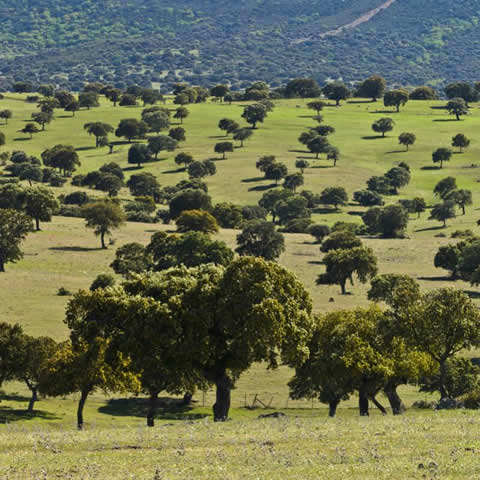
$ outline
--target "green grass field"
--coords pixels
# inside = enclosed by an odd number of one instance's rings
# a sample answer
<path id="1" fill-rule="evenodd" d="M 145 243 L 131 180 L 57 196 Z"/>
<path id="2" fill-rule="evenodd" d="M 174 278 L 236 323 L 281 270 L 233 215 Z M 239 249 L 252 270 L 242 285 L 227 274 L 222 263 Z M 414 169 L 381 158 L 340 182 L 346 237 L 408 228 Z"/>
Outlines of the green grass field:
<path id="1" fill-rule="evenodd" d="M 144 430 L 144 401 L 107 398 L 99 392 L 88 401 L 85 413 L 88 432 L 74 433 L 75 398 L 40 400 L 36 414 L 28 418 L 23 412 L 29 396 L 24 386 L 16 383 L 3 385 L 7 393 L 0 404 L 0 421 L 7 423 L 0 431 L 0 478 L 153 478 L 157 468 L 159 478 L 399 478 L 473 478 L 478 469 L 475 413 L 432 413 L 413 409 L 402 419 L 384 419 L 376 414 L 368 421 L 356 419 L 355 398 L 341 405 L 338 420 L 326 421 L 326 409 L 317 402 L 294 402 L 288 399 L 289 368 L 268 371 L 261 365 L 256 365 L 241 377 L 233 394 L 233 423 L 216 427 L 201 418 L 210 414 L 214 393 L 196 394 L 196 405 L 188 412 L 167 408 L 160 415 L 160 423 L 175 423 L 175 428 L 160 427 L 152 432 Z M 456 176 L 459 187 L 473 190 L 474 205 L 443 229 L 425 213 L 418 220 L 412 216 L 405 240 L 364 239 L 378 257 L 380 273 L 406 273 L 417 279 L 425 290 L 452 285 L 445 273 L 434 268 L 433 259 L 437 248 L 452 241 L 434 235 L 468 228 L 478 231 L 477 159 L 480 149 L 476 134 L 480 126 L 480 112 L 475 104 L 471 115 L 457 123 L 441 108 L 442 102 L 411 102 L 399 113 L 383 113 L 383 104 L 353 100 L 339 108 L 327 107 L 324 111 L 325 123 L 337 128 L 330 141 L 340 149 L 342 156 L 335 169 L 325 160 L 311 160 L 312 168 L 306 169 L 304 188 L 318 193 L 327 186 L 344 186 L 351 197 L 371 175 L 382 174 L 403 160 L 412 167 L 412 180 L 399 197 L 387 197 L 387 202 L 423 195 L 431 206 L 435 201 L 432 191 L 437 181 L 446 176 Z M 170 226 L 130 223 L 114 234 L 115 245 L 106 251 L 99 249 L 99 241 L 80 219 L 57 217 L 40 232 L 31 234 L 24 245 L 25 258 L 16 264 L 7 264 L 7 273 L 0 275 L 1 319 L 22 324 L 28 334 L 64 339 L 68 333 L 63 321 L 67 298 L 56 295 L 62 286 L 73 292 L 88 287 L 98 273 L 108 272 L 116 248 L 130 241 L 147 242 L 154 231 L 175 228 Z M 262 179 L 254 164 L 260 155 L 273 154 L 293 171 L 297 157 L 311 157 L 296 140 L 302 131 L 315 124 L 304 100 L 281 101 L 245 146 L 217 163 L 217 175 L 206 179 L 214 203 L 225 201 L 246 205 L 256 203 L 270 183 Z M 30 140 L 18 132 L 36 108 L 14 94 L 0 101 L 0 110 L 10 108 L 14 114 L 8 125 L 0 125 L 8 140 L 0 151 L 22 150 L 35 155 L 58 143 L 75 145 L 83 162 L 79 172 L 89 172 L 112 160 L 118 162 L 130 174 L 138 171 L 127 164 L 128 144 L 120 142 L 110 156 L 107 149 L 93 149 L 95 139 L 84 132 L 83 123 L 99 120 L 116 126 L 121 118 L 140 117 L 141 107 L 114 107 L 104 101 L 99 108 L 77 112 L 75 119 L 58 111 L 57 119 Z M 349 295 L 341 297 L 338 286 L 315 286 L 315 278 L 322 270 L 320 249 L 309 235 L 286 234 L 287 249 L 279 261 L 298 275 L 311 293 L 316 312 L 365 305 L 368 286 L 356 284 Z M 196 159 L 216 158 L 212 146 L 224 138 L 216 125 L 223 116 L 241 121 L 242 105 L 188 105 L 191 115 L 184 121 L 188 139 L 179 149 L 192 153 Z M 452 135 L 464 132 L 473 142 L 465 154 L 455 154 L 442 170 L 432 167 L 431 154 L 435 148 L 450 145 Z M 187 176 L 173 162 L 174 153 L 142 168 L 156 175 L 162 185 L 173 185 Z M 338 220 L 361 222 L 357 214 L 365 209 L 353 204 L 338 212 L 314 213 L 314 221 L 332 224 Z M 256 397 L 271 408 L 287 412 L 288 421 L 253 421 L 262 410 L 247 410 Z M 371 122 L 385 115 L 396 120 L 396 129 L 384 139 L 372 137 Z M 406 130 L 417 134 L 417 143 L 407 153 L 398 145 L 397 136 Z M 407 386 L 400 392 L 408 405 L 426 396 Z M 223 229 L 217 236 L 234 248 L 237 231 Z M 453 285 L 480 299 L 480 290 L 458 280 Z M 55 191 L 60 193 L 79 189 L 68 185 Z M 129 198 L 128 189 L 123 189 L 120 198 Z"/>

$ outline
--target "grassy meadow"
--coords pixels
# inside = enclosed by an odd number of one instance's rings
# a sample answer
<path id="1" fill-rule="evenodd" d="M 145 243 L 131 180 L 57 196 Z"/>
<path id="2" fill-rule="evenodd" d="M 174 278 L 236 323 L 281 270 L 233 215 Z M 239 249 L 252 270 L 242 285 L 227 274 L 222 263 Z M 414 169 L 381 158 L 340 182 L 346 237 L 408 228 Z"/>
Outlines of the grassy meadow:
<path id="1" fill-rule="evenodd" d="M 393 478 L 477 478 L 480 462 L 476 413 L 411 411 L 403 418 L 383 418 L 374 410 L 371 419 L 357 419 L 356 398 L 340 404 L 339 419 L 327 420 L 325 407 L 317 402 L 288 400 L 289 368 L 267 371 L 263 365 L 256 365 L 241 377 L 232 395 L 234 422 L 214 426 L 208 419 L 214 399 L 213 392 L 197 393 L 194 408 L 180 411 L 168 406 L 160 414 L 159 427 L 149 432 L 145 428 L 143 399 L 106 398 L 100 391 L 88 400 L 85 412 L 87 432 L 74 432 L 76 396 L 38 401 L 36 414 L 24 415 L 28 392 L 22 384 L 4 384 L 5 392 L 0 407 L 0 460 L 0 478 L 219 478 Z M 178 151 L 191 152 L 196 160 L 216 159 L 217 175 L 205 179 L 214 203 L 225 201 L 245 205 L 254 204 L 271 185 L 254 166 L 260 155 L 274 155 L 294 172 L 296 158 L 308 158 L 312 167 L 305 170 L 305 188 L 319 194 L 325 186 L 344 186 L 351 197 L 373 175 L 380 175 L 403 160 L 410 165 L 412 180 L 397 196 L 386 197 L 387 203 L 422 195 L 430 206 L 436 202 L 432 191 L 438 181 L 447 176 L 456 176 L 458 187 L 472 190 L 475 203 L 442 229 L 439 222 L 428 220 L 428 210 L 418 219 L 412 215 L 405 240 L 363 239 L 377 254 L 380 273 L 404 273 L 416 278 L 425 290 L 452 285 L 445 272 L 433 267 L 433 258 L 439 246 L 453 241 L 448 238 L 453 231 L 467 228 L 478 231 L 480 201 L 477 185 L 480 178 L 480 113 L 478 105 L 472 105 L 471 115 L 458 122 L 443 109 L 444 102 L 410 102 L 398 113 L 384 110 L 383 103 L 357 100 L 323 109 L 324 123 L 337 129 L 329 141 L 340 149 L 341 157 L 335 168 L 326 159 L 315 160 L 297 140 L 300 133 L 315 124 L 304 100 L 281 100 L 242 148 L 237 148 L 222 161 L 212 150 L 216 142 L 228 140 L 216 126 L 223 116 L 241 122 L 242 104 L 215 104 L 187 105 L 191 115 L 184 122 L 187 138 L 175 153 L 162 156 L 142 169 L 157 176 L 162 186 L 176 184 L 187 176 L 172 160 Z M 6 264 L 6 273 L 0 275 L 1 321 L 19 322 L 30 335 L 47 335 L 62 341 L 68 333 L 63 320 L 68 297 L 56 295 L 60 286 L 72 291 L 88 287 L 97 274 L 108 271 L 117 247 L 134 240 L 146 244 L 154 231 L 174 229 L 174 225 L 130 223 L 112 234 L 116 244 L 105 251 L 81 219 L 56 217 L 39 232 L 30 234 L 24 245 L 25 258 L 15 264 Z M 114 107 L 104 99 L 100 107 L 78 112 L 75 117 L 58 109 L 55 120 L 31 140 L 19 131 L 37 109 L 20 95 L 8 94 L 0 103 L 0 110 L 11 109 L 14 115 L 7 125 L 0 125 L 8 140 L 0 151 L 22 150 L 37 156 L 45 149 L 59 143 L 75 145 L 83 163 L 77 173 L 87 173 L 112 160 L 122 165 L 127 176 L 140 170 L 127 164 L 128 144 L 111 135 L 111 140 L 119 140 L 110 156 L 108 148 L 94 149 L 95 139 L 82 130 L 85 122 L 103 121 L 116 127 L 122 118 L 139 118 L 143 107 Z M 349 295 L 341 296 L 338 286 L 315 286 L 315 278 L 322 272 L 320 248 L 308 234 L 286 234 L 286 251 L 279 260 L 306 284 L 318 312 L 367 304 L 368 285 L 354 284 Z M 473 141 L 465 153 L 457 154 L 441 170 L 430 160 L 433 149 L 450 145 L 452 136 L 462 132 Z M 340 210 L 318 209 L 313 215 L 314 222 L 332 224 L 339 220 L 360 222 L 363 208 L 353 203 Z M 271 409 L 286 411 L 288 419 L 254 421 L 264 409 L 248 410 L 256 397 Z M 370 126 L 376 119 L 386 116 L 394 118 L 397 127 L 384 138 L 377 138 Z M 398 134 L 413 131 L 418 141 L 407 153 L 398 143 Z M 399 390 L 407 405 L 427 397 L 409 386 Z M 234 248 L 237 231 L 224 229 L 216 236 Z M 480 300 L 480 290 L 458 280 L 454 285 Z M 62 193 L 80 189 L 67 185 L 54 191 Z M 128 189 L 121 190 L 120 198 L 129 199 Z M 102 192 L 88 191 L 99 197 Z"/>

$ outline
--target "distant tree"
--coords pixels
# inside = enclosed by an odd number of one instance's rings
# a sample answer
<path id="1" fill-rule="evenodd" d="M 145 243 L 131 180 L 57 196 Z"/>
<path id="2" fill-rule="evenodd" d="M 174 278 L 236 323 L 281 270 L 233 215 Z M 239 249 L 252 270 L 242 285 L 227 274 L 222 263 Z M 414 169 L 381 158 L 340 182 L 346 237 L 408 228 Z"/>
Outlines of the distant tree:
<path id="1" fill-rule="evenodd" d="M 210 93 L 212 96 L 218 99 L 219 99 L 222 103 L 225 96 L 229 91 L 229 87 L 227 85 L 223 85 L 219 84 L 211 88 Z"/>
<path id="2" fill-rule="evenodd" d="M 177 231 L 183 233 L 191 231 L 201 232 L 207 234 L 217 233 L 219 230 L 218 224 L 215 218 L 209 212 L 202 210 L 187 210 L 182 212 L 178 218 L 176 219 Z"/>
<path id="3" fill-rule="evenodd" d="M 169 128 L 170 124 L 170 119 L 168 114 L 164 111 L 156 111 L 143 115 L 142 113 L 142 119 L 148 126 L 150 131 L 158 134 L 161 131 Z"/>
<path id="4" fill-rule="evenodd" d="M 315 154 L 317 156 L 314 158 L 318 159 L 321 153 L 328 153 L 331 147 L 329 143 L 327 138 L 323 136 L 316 135 L 308 141 L 307 146 L 310 152 Z"/>
<path id="5" fill-rule="evenodd" d="M 301 173 L 303 174 L 305 169 L 309 167 L 310 166 L 308 161 L 303 159 L 298 159 L 300 160 L 296 160 L 295 167 L 296 165 L 296 168 L 300 169 Z"/>
<path id="6" fill-rule="evenodd" d="M 136 164 L 141 169 L 142 164 L 151 161 L 151 151 L 146 145 L 142 144 L 134 144 L 129 148 L 128 155 L 128 164 Z"/>
<path id="7" fill-rule="evenodd" d="M 385 238 L 402 238 L 407 227 L 409 219 L 408 212 L 405 208 L 400 205 L 388 205 L 382 209 L 378 219 L 378 232 Z"/>
<path id="8" fill-rule="evenodd" d="M 469 114 L 469 110 L 466 102 L 461 98 L 454 98 L 447 103 L 446 108 L 451 115 L 455 115 L 457 120 L 458 121 L 459 121 L 461 116 Z"/>
<path id="9" fill-rule="evenodd" d="M 90 122 L 85 124 L 84 125 L 84 130 L 86 130 L 89 135 L 95 136 L 96 142 L 96 148 L 100 147 L 99 146 L 99 139 L 103 137 L 107 137 L 109 133 L 112 133 L 115 129 L 109 124 L 101 122 Z"/>
<path id="10" fill-rule="evenodd" d="M 114 271 L 114 272 L 127 278 L 133 274 L 145 272 L 149 267 L 149 260 L 146 255 L 145 247 L 141 244 L 136 242 L 132 242 L 123 245 L 123 246 L 117 249 L 114 260 L 110 266 Z"/>
<path id="11" fill-rule="evenodd" d="M 278 203 L 287 199 L 292 196 L 293 196 L 293 192 L 290 190 L 281 188 L 283 189 L 275 189 L 267 191 L 264 193 L 259 201 L 259 206 L 265 210 L 272 215 L 274 223 L 276 218 L 276 208 Z"/>
<path id="12" fill-rule="evenodd" d="M 462 189 L 450 191 L 446 197 L 446 201 L 452 201 L 458 206 L 462 209 L 462 215 L 465 215 L 465 207 L 473 204 L 472 196 L 472 192 L 470 190 Z"/>
<path id="13" fill-rule="evenodd" d="M 112 174 L 116 176 L 121 180 L 123 181 L 125 176 L 124 175 L 122 168 L 115 162 L 111 162 L 106 164 L 105 164 L 101 167 L 100 167 L 99 171 L 103 173 L 108 173 Z"/>
<path id="14" fill-rule="evenodd" d="M 285 88 L 285 96 L 288 98 L 298 97 L 305 98 L 318 98 L 321 94 L 321 89 L 315 80 L 311 78 L 296 78 L 288 82 Z"/>
<path id="15" fill-rule="evenodd" d="M 439 197 L 443 200 L 447 199 L 447 198 L 451 191 L 457 190 L 456 178 L 452 177 L 446 177 L 438 182 L 434 189 L 434 194 Z"/>
<path id="16" fill-rule="evenodd" d="M 54 109 L 60 107 L 60 103 L 59 102 L 56 98 L 52 97 L 47 97 L 39 100 L 37 106 L 40 110 L 40 112 L 50 114 L 52 114 L 52 119 L 53 117 Z"/>
<path id="17" fill-rule="evenodd" d="M 28 123 L 19 131 L 30 135 L 30 139 L 34 138 L 33 137 L 33 134 L 37 133 L 40 131 L 36 126 L 36 125 L 32 123 Z"/>
<path id="18" fill-rule="evenodd" d="M 121 89 L 115 88 L 109 88 L 105 93 L 106 98 L 112 102 L 114 107 L 116 107 L 121 98 L 123 93 Z"/>
<path id="19" fill-rule="evenodd" d="M 123 93 L 121 97 L 119 103 L 120 106 L 136 106 L 137 104 L 137 99 L 136 95 L 127 93 Z"/>
<path id="20" fill-rule="evenodd" d="M 180 127 L 174 127 L 169 130 L 169 132 L 168 136 L 170 137 L 177 142 L 186 141 L 186 133 L 184 128 Z"/>
<path id="21" fill-rule="evenodd" d="M 384 78 L 378 75 L 372 75 L 372 76 L 363 81 L 359 86 L 357 90 L 356 95 L 360 97 L 371 98 L 374 103 L 377 99 L 382 97 L 386 89 L 387 84 Z"/>
<path id="22" fill-rule="evenodd" d="M 257 123 L 263 123 L 268 114 L 266 109 L 264 105 L 258 104 L 251 105 L 247 105 L 244 109 L 242 114 L 242 118 L 244 118 L 247 123 L 251 124 L 253 129 L 257 129 Z"/>
<path id="23" fill-rule="evenodd" d="M 212 213 L 215 218 L 220 226 L 220 227 L 232 229 L 239 228 L 242 224 L 244 220 L 242 209 L 240 206 L 229 203 L 224 202 L 215 205 Z"/>
<path id="24" fill-rule="evenodd" d="M 452 153 L 451 149 L 442 147 L 434 151 L 432 155 L 432 159 L 433 163 L 440 163 L 440 169 L 444 168 L 443 167 L 443 162 L 447 162 L 451 160 Z"/>
<path id="25" fill-rule="evenodd" d="M 57 100 L 58 100 L 60 108 L 65 108 L 70 104 L 75 101 L 77 101 L 73 95 L 70 92 L 62 90 L 57 90 L 54 95 Z"/>
<path id="26" fill-rule="evenodd" d="M 340 82 L 333 82 L 326 85 L 322 90 L 325 96 L 330 100 L 334 100 L 337 106 L 341 105 L 339 101 L 348 99 L 351 95 L 350 91 L 346 85 Z"/>
<path id="27" fill-rule="evenodd" d="M 331 126 L 327 125 L 320 125 L 316 127 L 310 129 L 318 135 L 323 136 L 327 136 L 334 133 L 335 132 L 335 128 Z"/>
<path id="28" fill-rule="evenodd" d="M 222 159 L 226 159 L 226 153 L 228 152 L 232 152 L 234 151 L 234 147 L 232 142 L 220 142 L 216 144 L 215 145 L 214 149 L 215 153 L 221 153 L 222 155 Z"/>
<path id="29" fill-rule="evenodd" d="M 309 234 L 315 238 L 316 243 L 321 243 L 325 237 L 329 235 L 331 231 L 329 225 L 314 224 L 309 227 L 308 232 Z"/>
<path id="30" fill-rule="evenodd" d="M 176 155 L 175 159 L 175 163 L 178 165 L 184 165 L 184 169 L 186 170 L 189 165 L 194 162 L 193 156 L 189 153 L 181 152 Z"/>
<path id="31" fill-rule="evenodd" d="M 131 194 L 136 197 L 141 196 L 150 196 L 158 201 L 160 194 L 160 186 L 158 182 L 156 177 L 150 173 L 133 174 L 127 182 L 127 186 L 129 189 Z"/>
<path id="32" fill-rule="evenodd" d="M 102 172 L 98 178 L 98 180 L 95 185 L 95 189 L 107 192 L 110 197 L 114 197 L 118 195 L 119 192 L 123 186 L 123 182 L 118 176 L 111 173 Z"/>
<path id="33" fill-rule="evenodd" d="M 413 145 L 416 141 L 416 135 L 412 133 L 408 133 L 407 132 L 400 134 L 398 138 L 399 140 L 399 144 L 403 145 L 406 147 L 406 151 L 410 150 L 409 149 L 409 146 Z"/>
<path id="34" fill-rule="evenodd" d="M 76 167 L 81 165 L 78 154 L 73 146 L 58 144 L 51 148 L 44 151 L 41 155 L 44 165 L 48 167 L 57 168 L 65 176 L 69 175 L 76 170 Z"/>
<path id="35" fill-rule="evenodd" d="M 376 276 L 377 272 L 377 260 L 372 249 L 365 247 L 354 247 L 356 248 L 333 250 L 326 254 L 323 261 L 326 267 L 326 272 L 318 276 L 316 283 L 319 285 L 331 285 L 336 284 L 340 286 L 342 295 L 346 295 L 346 283 L 348 279 L 353 283 L 353 275 L 355 274 L 361 283 L 365 283 L 370 279 Z"/>
<path id="36" fill-rule="evenodd" d="M 320 100 L 316 100 L 308 103 L 307 106 L 309 109 L 314 110 L 318 116 L 325 106 L 326 105 L 324 101 Z"/>
<path id="37" fill-rule="evenodd" d="M 114 134 L 118 137 L 123 137 L 127 138 L 128 142 L 131 143 L 132 139 L 144 137 L 149 127 L 142 121 L 136 120 L 138 119 L 122 119 L 119 124 Z"/>
<path id="38" fill-rule="evenodd" d="M 34 219 L 36 226 L 36 230 L 40 232 L 40 221 L 49 222 L 52 220 L 52 216 L 58 212 L 59 208 L 59 204 L 51 190 L 40 187 L 38 188 L 30 188 L 25 191 L 24 195 L 25 209 L 25 213 Z"/>
<path id="39" fill-rule="evenodd" d="M 110 234 L 113 229 L 117 229 L 125 223 L 125 214 L 119 204 L 113 201 L 100 201 L 94 203 L 86 204 L 82 209 L 87 228 L 92 228 L 96 236 L 100 236 L 102 249 L 106 249 L 107 247 L 105 243 L 105 235 Z"/>
<path id="40" fill-rule="evenodd" d="M 18 164 L 22 167 L 18 172 L 18 178 L 21 180 L 27 180 L 32 187 L 32 182 L 39 182 L 43 181 L 43 173 L 42 168 L 38 165 L 27 163 L 24 164 Z"/>
<path id="41" fill-rule="evenodd" d="M 445 88 L 445 93 L 448 99 L 455 99 L 459 98 L 463 100 L 467 106 L 469 102 L 474 102 L 478 100 L 479 94 L 471 85 L 465 82 L 456 82 L 448 84 Z"/>
<path id="42" fill-rule="evenodd" d="M 410 175 L 409 171 L 403 168 L 399 167 L 395 167 L 386 172 L 385 177 L 388 178 L 390 184 L 393 188 L 393 192 L 396 196 L 398 193 L 398 189 L 403 187 L 407 185 L 410 181 Z"/>
<path id="43" fill-rule="evenodd" d="M 333 166 L 335 167 L 337 163 L 337 162 L 340 158 L 340 153 L 338 148 L 330 145 L 328 148 L 327 153 L 327 159 L 333 161 Z"/>
<path id="44" fill-rule="evenodd" d="M 284 182 L 284 188 L 286 188 L 290 189 L 294 192 L 296 192 L 296 189 L 300 186 L 304 184 L 304 178 L 302 174 L 300 173 L 293 173 L 295 174 L 290 174 L 285 177 Z"/>
<path id="45" fill-rule="evenodd" d="M 241 128 L 233 132 L 233 139 L 236 141 L 240 141 L 240 147 L 243 147 L 244 143 L 244 141 L 248 140 L 253 134 L 253 131 L 249 128 Z"/>
<path id="46" fill-rule="evenodd" d="M 6 109 L 1 111 L 0 112 L 0 118 L 4 120 L 6 125 L 8 124 L 8 121 L 11 117 L 12 119 L 13 114 L 11 110 Z"/>
<path id="47" fill-rule="evenodd" d="M 188 189 L 179 192 L 170 200 L 169 205 L 170 217 L 174 219 L 178 218 L 183 211 L 190 210 L 199 210 L 212 211 L 211 197 L 208 194 L 201 190 L 195 189 Z"/>
<path id="48" fill-rule="evenodd" d="M 66 112 L 70 112 L 72 113 L 72 117 L 75 117 L 75 113 L 80 110 L 80 105 L 78 101 L 77 100 L 73 100 L 64 107 L 64 109 Z"/>
<path id="49" fill-rule="evenodd" d="M 146 106 L 147 104 L 152 105 L 156 104 L 157 102 L 162 100 L 163 98 L 162 94 L 157 90 L 146 88 L 144 89 L 143 89 L 141 94 L 140 97 L 143 102 L 143 105 Z"/>
<path id="50" fill-rule="evenodd" d="M 186 119 L 189 115 L 190 114 L 189 110 L 185 107 L 178 107 L 173 117 L 176 119 L 179 119 L 182 124 L 183 124 L 184 119 Z"/>
<path id="51" fill-rule="evenodd" d="M 148 149 L 154 154 L 154 158 L 157 159 L 160 152 L 165 151 L 171 152 L 175 150 L 177 146 L 177 141 L 169 136 L 164 135 L 160 135 L 155 137 L 150 137 L 148 140 Z"/>
<path id="52" fill-rule="evenodd" d="M 367 190 L 372 191 L 382 194 L 386 195 L 390 194 L 392 190 L 392 186 L 390 185 L 390 181 L 387 177 L 383 176 L 372 176 L 367 181 Z"/>
<path id="53" fill-rule="evenodd" d="M 420 86 L 413 90 L 410 94 L 410 99 L 413 100 L 435 100 L 437 99 L 437 95 L 435 91 L 432 87 L 426 86 Z"/>
<path id="54" fill-rule="evenodd" d="M 1 146 L 5 145 L 6 141 L 6 137 L 4 133 L 2 132 L 0 132 L 0 146 Z"/>
<path id="55" fill-rule="evenodd" d="M 456 217 L 455 210 L 455 202 L 446 200 L 442 203 L 436 205 L 432 208 L 429 219 L 438 221 L 443 222 L 443 227 L 446 228 L 446 220 Z"/>
<path id="56" fill-rule="evenodd" d="M 97 276 L 92 283 L 90 287 L 90 291 L 94 291 L 99 289 L 103 289 L 114 286 L 116 282 L 115 283 L 115 278 L 112 274 L 108 274 L 102 273 Z"/>
<path id="57" fill-rule="evenodd" d="M 398 89 L 396 90 L 392 90 L 385 93 L 384 98 L 384 103 L 385 107 L 395 106 L 398 113 L 400 110 L 400 106 L 404 106 L 408 102 L 409 98 L 409 94 L 406 90 L 402 89 Z"/>
<path id="58" fill-rule="evenodd" d="M 211 160 L 207 160 L 201 161 L 195 161 L 189 164 L 187 168 L 188 173 L 190 178 L 202 178 L 209 175 L 216 175 L 216 167 L 215 163 Z"/>
<path id="59" fill-rule="evenodd" d="M 44 96 L 45 97 L 53 97 L 55 92 L 55 86 L 50 84 L 42 84 L 44 85 L 40 85 L 37 89 L 37 92 Z"/>
<path id="60" fill-rule="evenodd" d="M 437 252 L 434 258 L 434 266 L 437 268 L 441 268 L 451 272 L 451 278 L 456 280 L 457 276 L 458 270 L 461 257 L 461 249 L 456 245 L 447 245 L 445 246 L 441 246 Z"/>
<path id="61" fill-rule="evenodd" d="M 217 127 L 221 130 L 225 131 L 227 137 L 230 133 L 231 133 L 239 128 L 239 126 L 237 122 L 231 119 L 226 118 L 222 118 L 219 122 Z"/>
<path id="62" fill-rule="evenodd" d="M 308 200 L 303 196 L 294 194 L 280 201 L 275 204 L 275 214 L 278 218 L 279 223 L 283 225 L 287 225 L 292 222 L 302 219 L 309 219 L 311 213 L 308 207 Z M 311 222 L 307 222 L 307 226 L 310 225 Z"/>
<path id="63" fill-rule="evenodd" d="M 372 130 L 376 132 L 377 133 L 382 133 L 382 137 L 385 137 L 385 133 L 392 131 L 394 127 L 395 123 L 392 118 L 383 118 L 376 120 L 372 125 Z"/>
<path id="64" fill-rule="evenodd" d="M 258 159 L 256 163 L 256 168 L 262 172 L 265 173 L 266 171 L 271 165 L 276 163 L 276 157 L 272 155 L 267 155 L 269 156 L 263 156 Z"/>
<path id="65" fill-rule="evenodd" d="M 385 204 L 382 198 L 377 192 L 368 190 L 358 191 L 354 192 L 353 199 L 361 205 L 367 207 L 381 205 Z"/>
<path id="66" fill-rule="evenodd" d="M 415 213 L 419 216 L 417 217 L 420 218 L 421 213 L 425 211 L 427 206 L 426 203 L 425 199 L 421 197 L 415 197 L 414 199 L 410 200 L 401 200 L 400 203 L 409 213 Z"/>
<path id="67" fill-rule="evenodd" d="M 26 237 L 28 233 L 32 231 L 32 221 L 29 216 L 22 212 L 8 208 L 0 208 L 0 272 L 5 272 L 5 264 L 15 262 L 23 257 L 23 253 L 20 248 L 20 244 Z"/>
<path id="68" fill-rule="evenodd" d="M 252 256 L 261 257 L 267 260 L 275 261 L 285 250 L 285 242 L 284 237 L 281 233 L 277 232 L 273 223 L 259 220 L 253 220 L 245 223 L 242 231 L 237 237 L 237 247 L 236 252 L 242 256 L 247 255 Z"/>
<path id="69" fill-rule="evenodd" d="M 92 91 L 90 92 L 79 93 L 79 103 L 80 107 L 86 107 L 89 111 L 91 107 L 99 107 L 98 94 Z"/>
<path id="70" fill-rule="evenodd" d="M 50 123 L 53 119 L 53 113 L 51 112 L 36 112 L 31 115 L 33 121 L 37 123 L 42 127 L 42 131 L 46 130 L 45 129 L 45 125 Z"/>
<path id="71" fill-rule="evenodd" d="M 348 202 L 348 196 L 346 190 L 342 187 L 328 187 L 321 192 L 320 199 L 320 203 L 327 205 L 333 205 L 337 210 L 339 206 L 345 206 Z"/>
<path id="72" fill-rule="evenodd" d="M 356 237 L 354 233 L 347 229 L 343 230 L 335 231 L 331 232 L 329 236 L 323 240 L 320 248 L 320 252 L 327 253 L 334 250 L 342 250 L 354 248 L 363 246 L 360 239 Z"/>
<path id="73" fill-rule="evenodd" d="M 470 144 L 470 140 L 463 134 L 459 133 L 452 138 L 452 145 L 453 147 L 457 147 L 460 149 L 460 153 L 463 153 L 463 149 L 467 148 Z"/>
<path id="74" fill-rule="evenodd" d="M 281 163 L 274 162 L 266 168 L 265 173 L 265 178 L 270 180 L 274 180 L 277 186 L 279 181 L 287 176 L 288 170 L 285 164 Z"/>

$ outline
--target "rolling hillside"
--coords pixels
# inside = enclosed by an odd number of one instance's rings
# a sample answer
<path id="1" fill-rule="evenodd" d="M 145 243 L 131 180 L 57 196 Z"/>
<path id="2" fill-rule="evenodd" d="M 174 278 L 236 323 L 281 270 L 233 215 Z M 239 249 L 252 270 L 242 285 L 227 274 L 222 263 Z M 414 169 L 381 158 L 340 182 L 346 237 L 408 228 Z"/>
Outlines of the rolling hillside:
<path id="1" fill-rule="evenodd" d="M 474 81 L 480 53 L 478 30 L 480 7 L 477 0 L 450 1 L 446 0 L 399 0 L 387 2 L 383 0 L 314 0 L 250 0 L 241 2 L 210 0 L 143 0 L 137 1 L 103 0 L 99 1 L 83 0 L 25 0 L 14 3 L 0 0 L 0 13 L 2 20 L 0 62 L 0 88 L 7 88 L 16 80 L 30 80 L 41 83 L 52 82 L 78 90 L 85 81 L 103 80 L 121 87 L 133 83 L 148 85 L 153 83 L 167 89 L 179 79 L 205 85 L 228 80 L 238 87 L 253 80 L 263 79 L 277 86 L 293 76 L 312 76 L 322 83 L 329 78 L 342 78 L 347 81 L 357 81 L 372 72 L 382 72 L 390 82 L 406 84 L 430 83 L 436 85 L 458 79 Z M 374 16 L 368 14 L 383 6 Z"/>

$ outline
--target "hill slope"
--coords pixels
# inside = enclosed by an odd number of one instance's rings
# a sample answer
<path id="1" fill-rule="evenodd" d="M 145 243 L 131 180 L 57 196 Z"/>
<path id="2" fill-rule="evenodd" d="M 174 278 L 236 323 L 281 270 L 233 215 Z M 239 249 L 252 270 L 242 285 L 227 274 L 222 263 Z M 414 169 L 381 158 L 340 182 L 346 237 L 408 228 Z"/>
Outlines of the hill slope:
<path id="1" fill-rule="evenodd" d="M 370 11 L 385 4 L 385 0 L 247 0 L 242 2 L 211 0 L 97 0 L 22 0 L 13 4 L 6 0 L 0 0 L 0 14 L 2 18 L 0 68 L 4 88 L 16 80 L 32 79 L 37 82 L 49 82 L 54 78 L 57 83 L 79 89 L 84 81 L 103 79 L 121 85 L 132 83 L 158 83 L 167 87 L 179 78 L 205 85 L 227 80 L 238 86 L 255 79 L 264 79 L 276 85 L 293 76 L 308 75 L 320 80 L 341 77 L 354 82 L 372 72 L 382 72 L 391 82 L 436 84 L 455 79 L 476 80 L 476 67 L 480 58 L 478 27 L 480 8 L 478 0 L 463 0 L 455 2 L 448 0 L 397 0 L 363 23 L 359 22 L 354 28 L 339 30 L 335 36 L 324 34 L 356 21 Z"/>

